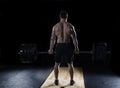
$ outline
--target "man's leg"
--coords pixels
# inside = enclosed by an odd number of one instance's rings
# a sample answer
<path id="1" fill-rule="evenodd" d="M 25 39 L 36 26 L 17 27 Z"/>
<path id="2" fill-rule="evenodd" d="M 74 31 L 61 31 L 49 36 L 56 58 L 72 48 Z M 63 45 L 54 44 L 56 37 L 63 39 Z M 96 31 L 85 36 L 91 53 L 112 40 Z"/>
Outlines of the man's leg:
<path id="1" fill-rule="evenodd" d="M 55 62 L 54 70 L 55 78 L 55 84 L 58 85 L 58 77 L 59 69 L 58 71 L 59 63 Z"/>
<path id="2" fill-rule="evenodd" d="M 70 85 L 73 85 L 74 83 L 73 77 L 74 75 L 74 69 L 73 62 L 69 63 L 68 64 L 70 76 Z"/>

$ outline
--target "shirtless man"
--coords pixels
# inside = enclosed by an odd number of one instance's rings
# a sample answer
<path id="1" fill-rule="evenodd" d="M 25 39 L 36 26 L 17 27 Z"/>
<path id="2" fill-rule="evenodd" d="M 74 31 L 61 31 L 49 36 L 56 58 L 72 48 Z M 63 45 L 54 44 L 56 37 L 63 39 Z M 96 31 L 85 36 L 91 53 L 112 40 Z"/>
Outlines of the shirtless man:
<path id="1" fill-rule="evenodd" d="M 58 68 L 62 60 L 68 64 L 70 75 L 70 85 L 73 85 L 75 83 L 73 79 L 74 72 L 73 63 L 73 58 L 72 58 L 74 53 L 78 54 L 79 52 L 78 42 L 76 33 L 73 25 L 68 22 L 67 21 L 68 17 L 68 13 L 65 11 L 61 11 L 60 14 L 60 22 L 59 22 L 54 26 L 53 27 L 50 40 L 50 46 L 48 52 L 49 54 L 53 54 L 53 49 L 56 42 L 55 53 L 55 63 L 54 70 L 55 78 L 55 82 L 54 80 L 55 85 L 58 85 L 59 84 L 58 75 L 59 71 Z M 72 39 L 74 46 L 74 50 L 73 50 L 71 45 L 70 42 L 71 38 Z"/>

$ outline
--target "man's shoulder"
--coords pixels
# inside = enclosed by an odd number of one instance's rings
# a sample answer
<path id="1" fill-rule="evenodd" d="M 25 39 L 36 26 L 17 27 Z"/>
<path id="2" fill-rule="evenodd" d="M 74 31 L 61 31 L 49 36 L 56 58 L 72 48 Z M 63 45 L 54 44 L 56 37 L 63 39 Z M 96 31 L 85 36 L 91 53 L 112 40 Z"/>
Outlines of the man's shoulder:
<path id="1" fill-rule="evenodd" d="M 75 27 L 71 24 L 73 23 L 68 22 L 66 23 L 71 27 Z"/>
<path id="2" fill-rule="evenodd" d="M 57 23 L 52 27 L 55 28 L 57 27 L 61 24 L 59 22 Z"/>
<path id="3" fill-rule="evenodd" d="M 72 29 L 74 29 L 74 26 L 70 23 L 68 22 L 69 27 Z"/>

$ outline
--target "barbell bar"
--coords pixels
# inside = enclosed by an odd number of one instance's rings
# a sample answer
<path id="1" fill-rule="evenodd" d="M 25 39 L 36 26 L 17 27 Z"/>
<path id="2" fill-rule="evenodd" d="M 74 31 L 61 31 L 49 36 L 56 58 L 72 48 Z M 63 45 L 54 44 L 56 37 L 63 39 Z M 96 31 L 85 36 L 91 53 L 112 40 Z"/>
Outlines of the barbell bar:
<path id="1" fill-rule="evenodd" d="M 81 51 L 78 53 L 82 53 L 91 54 L 94 52 L 90 51 Z M 48 54 L 48 52 L 38 52 L 38 54 Z M 55 52 L 54 51 L 54 53 L 55 53 Z"/>
<path id="2" fill-rule="evenodd" d="M 91 51 L 80 51 L 79 54 L 93 54 L 95 52 Z M 42 52 L 38 52 L 38 54 L 48 54 L 48 52 L 44 52 L 46 51 Z M 107 54 L 110 54 L 112 52 L 108 51 L 107 50 Z M 55 52 L 54 51 L 54 53 L 55 53 Z"/>
<path id="3" fill-rule="evenodd" d="M 92 51 L 80 51 L 79 54 L 94 54 L 94 52 Z M 39 52 L 36 54 L 48 54 L 48 52 L 44 51 L 43 52 Z M 107 50 L 107 54 L 110 54 L 112 52 L 108 51 Z M 20 50 L 20 52 L 18 54 L 22 53 L 24 51 Z M 53 53 L 55 53 L 54 51 Z"/>

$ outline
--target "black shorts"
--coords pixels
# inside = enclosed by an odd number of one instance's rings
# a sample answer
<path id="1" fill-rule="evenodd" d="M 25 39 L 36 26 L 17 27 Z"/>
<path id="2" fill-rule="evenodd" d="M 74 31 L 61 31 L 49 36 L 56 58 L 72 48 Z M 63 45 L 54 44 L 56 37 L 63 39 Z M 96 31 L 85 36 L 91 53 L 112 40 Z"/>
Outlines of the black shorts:
<path id="1" fill-rule="evenodd" d="M 58 43 L 56 44 L 55 53 L 56 51 L 55 56 L 55 62 L 60 63 L 64 62 L 67 63 L 71 63 L 73 60 L 73 54 L 74 54 L 72 46 L 70 43 Z"/>

